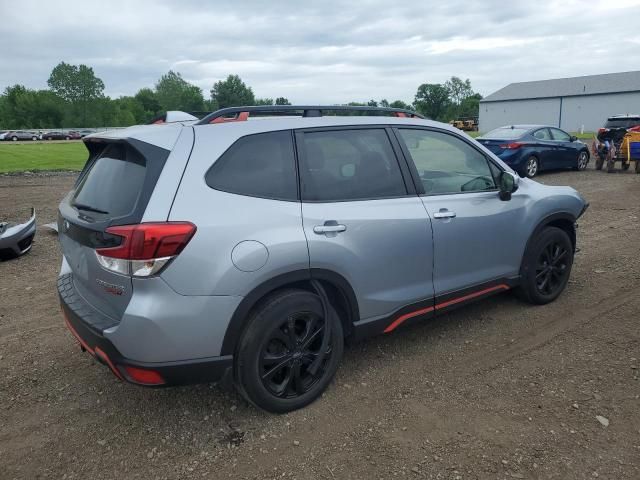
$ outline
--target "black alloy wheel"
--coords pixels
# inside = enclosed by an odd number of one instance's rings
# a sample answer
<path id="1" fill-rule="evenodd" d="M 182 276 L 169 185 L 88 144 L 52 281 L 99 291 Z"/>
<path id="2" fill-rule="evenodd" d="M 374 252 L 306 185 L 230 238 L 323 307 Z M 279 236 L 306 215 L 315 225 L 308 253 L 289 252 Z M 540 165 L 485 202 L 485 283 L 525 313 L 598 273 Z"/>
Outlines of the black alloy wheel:
<path id="1" fill-rule="evenodd" d="M 523 300 L 533 304 L 546 304 L 556 299 L 565 289 L 569 279 L 574 257 L 574 246 L 567 232 L 557 227 L 548 226 L 531 238 L 527 247 L 522 263 L 520 273 L 520 284 L 515 290 L 516 295 Z"/>
<path id="2" fill-rule="evenodd" d="M 559 242 L 554 241 L 548 244 L 540 253 L 536 267 L 536 287 L 539 293 L 549 296 L 555 294 L 559 287 L 564 287 L 568 274 L 570 270 L 568 260 L 571 253 L 567 251 L 566 247 Z"/>
<path id="3" fill-rule="evenodd" d="M 333 379 L 341 359 L 344 346 L 342 322 L 332 306 L 327 314 L 319 296 L 309 291 L 301 290 L 285 290 L 275 293 L 261 301 L 252 314 L 239 342 L 234 358 L 234 377 L 237 388 L 248 401 L 258 407 L 273 413 L 283 413 L 304 407 L 320 396 Z"/>
<path id="4" fill-rule="evenodd" d="M 275 396 L 282 398 L 293 398 L 302 395 L 310 390 L 325 373 L 328 361 L 331 355 L 331 345 L 325 338 L 328 334 L 324 319 L 312 312 L 298 312 L 283 320 L 282 324 L 271 330 L 267 335 L 267 339 L 260 355 L 260 374 L 264 387 Z"/>

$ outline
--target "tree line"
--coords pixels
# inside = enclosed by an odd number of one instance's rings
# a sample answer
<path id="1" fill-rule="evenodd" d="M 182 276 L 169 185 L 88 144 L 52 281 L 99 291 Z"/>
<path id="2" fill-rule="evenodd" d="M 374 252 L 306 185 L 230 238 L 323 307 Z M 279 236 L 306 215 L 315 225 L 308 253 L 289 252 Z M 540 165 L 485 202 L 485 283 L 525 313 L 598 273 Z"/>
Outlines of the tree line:
<path id="1" fill-rule="evenodd" d="M 62 62 L 52 69 L 47 83 L 48 89 L 39 90 L 29 89 L 19 84 L 7 87 L 0 96 L 0 129 L 37 129 L 71 127 L 127 126 L 146 123 L 167 110 L 180 110 L 190 112 L 207 112 L 226 107 L 250 105 L 290 105 L 287 97 L 269 98 L 256 97 L 251 87 L 246 85 L 238 75 L 230 75 L 225 79 L 214 83 L 206 99 L 201 88 L 186 81 L 178 72 L 170 71 L 161 77 L 152 88 L 141 88 L 134 96 L 123 96 L 113 99 L 104 94 L 105 84 L 96 75 L 92 68 L 85 65 L 73 65 Z M 414 110 L 434 120 L 446 121 L 462 116 L 477 116 L 479 102 L 482 96 L 474 92 L 469 81 L 454 76 L 443 84 L 423 84 L 419 86 L 412 103 L 396 100 L 391 102 L 385 99 L 365 102 L 349 102 L 349 106 L 379 106 Z"/>

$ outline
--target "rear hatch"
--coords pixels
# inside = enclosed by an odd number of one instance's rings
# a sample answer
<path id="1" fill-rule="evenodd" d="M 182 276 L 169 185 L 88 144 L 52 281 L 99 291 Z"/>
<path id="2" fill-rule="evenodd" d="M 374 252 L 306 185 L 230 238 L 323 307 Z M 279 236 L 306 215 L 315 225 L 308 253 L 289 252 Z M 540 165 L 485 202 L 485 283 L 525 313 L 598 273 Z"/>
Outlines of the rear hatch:
<path id="1" fill-rule="evenodd" d="M 169 154 L 168 150 L 133 139 L 99 139 L 91 138 L 86 141 L 90 156 L 73 189 L 60 203 L 58 220 L 59 238 L 64 256 L 72 271 L 74 286 L 87 303 L 113 320 L 113 325 L 119 322 L 132 296 L 132 280 L 129 275 L 121 274 L 103 268 L 98 261 L 95 249 L 115 247 L 121 244 L 122 237 L 107 233 L 105 229 L 114 226 L 140 223 L 152 192 Z"/>
<path id="2" fill-rule="evenodd" d="M 603 128 L 599 128 L 597 137 L 599 141 L 603 142 L 607 140 L 619 143 L 630 128 L 636 127 L 640 125 L 640 116 L 631 116 L 627 117 L 613 117 L 608 119 Z"/>

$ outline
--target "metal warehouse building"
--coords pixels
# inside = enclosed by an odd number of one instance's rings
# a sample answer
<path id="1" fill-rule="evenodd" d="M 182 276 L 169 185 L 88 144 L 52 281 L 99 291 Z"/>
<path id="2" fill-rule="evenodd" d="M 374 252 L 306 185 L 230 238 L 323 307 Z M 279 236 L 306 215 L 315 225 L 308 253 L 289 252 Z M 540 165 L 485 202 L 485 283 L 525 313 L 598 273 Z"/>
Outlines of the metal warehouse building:
<path id="1" fill-rule="evenodd" d="M 486 132 L 500 126 L 515 124 L 545 124 L 559 127 L 567 131 L 595 131 L 603 125 L 607 117 L 618 114 L 640 114 L 640 71 L 627 72 L 527 82 L 512 83 L 481 100 L 479 115 L 479 131 Z"/>

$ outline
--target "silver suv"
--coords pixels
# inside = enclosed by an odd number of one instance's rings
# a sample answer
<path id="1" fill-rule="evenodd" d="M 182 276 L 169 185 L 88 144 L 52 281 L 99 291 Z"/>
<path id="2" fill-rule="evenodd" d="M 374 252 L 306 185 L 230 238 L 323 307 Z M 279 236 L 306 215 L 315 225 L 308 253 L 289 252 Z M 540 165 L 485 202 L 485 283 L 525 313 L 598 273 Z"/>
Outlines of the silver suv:
<path id="1" fill-rule="evenodd" d="M 466 303 L 511 289 L 535 305 L 553 301 L 567 285 L 576 246 L 575 222 L 588 205 L 573 188 L 545 186 L 518 176 L 486 148 L 448 125 L 423 119 L 411 111 L 371 108 L 274 106 L 223 109 L 197 121 L 183 114 L 180 122 L 168 122 L 169 116 L 149 125 L 91 135 L 83 138 L 90 156 L 74 187 L 59 205 L 59 229 L 63 258 L 58 288 L 67 325 L 83 347 L 122 380 L 149 386 L 171 385 L 231 378 L 248 401 L 268 411 L 283 412 L 303 407 L 318 397 L 332 380 L 342 356 L 344 342 L 382 333 L 447 312 Z"/>

